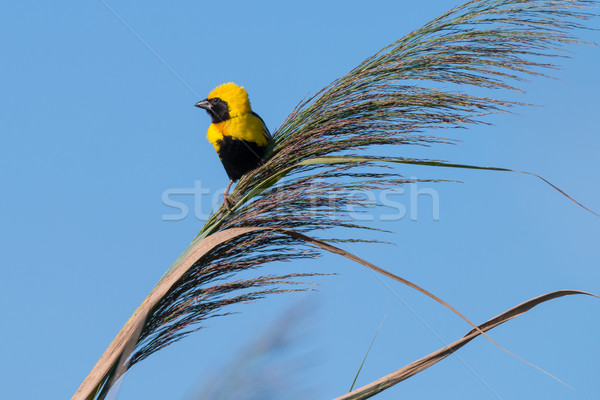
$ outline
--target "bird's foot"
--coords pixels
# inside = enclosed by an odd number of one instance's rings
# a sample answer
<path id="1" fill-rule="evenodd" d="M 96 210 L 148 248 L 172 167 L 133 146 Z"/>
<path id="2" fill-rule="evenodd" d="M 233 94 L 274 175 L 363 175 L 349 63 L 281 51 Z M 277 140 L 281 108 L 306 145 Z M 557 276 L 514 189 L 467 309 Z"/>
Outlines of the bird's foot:
<path id="1" fill-rule="evenodd" d="M 229 212 L 231 212 L 233 211 L 232 206 L 234 205 L 234 201 L 233 200 L 228 194 L 224 193 L 223 196 L 224 205 Z"/>

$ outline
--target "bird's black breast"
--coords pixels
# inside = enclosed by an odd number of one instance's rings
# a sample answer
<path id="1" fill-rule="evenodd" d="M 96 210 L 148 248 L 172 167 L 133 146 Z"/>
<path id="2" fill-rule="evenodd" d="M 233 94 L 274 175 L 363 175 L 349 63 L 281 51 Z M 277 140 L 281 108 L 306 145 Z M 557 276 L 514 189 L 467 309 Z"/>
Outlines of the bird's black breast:
<path id="1" fill-rule="evenodd" d="M 236 181 L 244 174 L 254 169 L 260 165 L 265 152 L 266 146 L 260 146 L 256 143 L 234 138 L 226 135 L 219 142 L 220 147 L 218 153 L 226 172 L 231 180 Z"/>

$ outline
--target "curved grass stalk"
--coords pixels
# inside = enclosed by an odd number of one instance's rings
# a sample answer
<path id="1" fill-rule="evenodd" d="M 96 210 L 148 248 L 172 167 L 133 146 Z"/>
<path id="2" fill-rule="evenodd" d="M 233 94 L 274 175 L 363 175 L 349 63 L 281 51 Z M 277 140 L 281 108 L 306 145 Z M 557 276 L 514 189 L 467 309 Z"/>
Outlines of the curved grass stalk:
<path id="1" fill-rule="evenodd" d="M 332 237 L 314 240 L 339 240 L 337 227 L 353 232 L 357 229 L 376 229 L 357 224 L 348 214 L 347 205 L 368 206 L 368 202 L 352 197 L 361 190 L 385 190 L 411 181 L 388 171 L 389 164 L 415 164 L 439 167 L 470 168 L 503 171 L 508 169 L 470 166 L 427 160 L 402 159 L 402 145 L 430 146 L 455 142 L 450 138 L 434 134 L 440 129 L 459 128 L 484 123 L 485 115 L 507 111 L 524 103 L 467 94 L 470 87 L 515 90 L 527 78 L 545 75 L 541 71 L 554 67 L 549 60 L 564 57 L 564 46 L 581 42 L 572 34 L 575 29 L 585 29 L 585 21 L 594 16 L 587 10 L 597 3 L 592 0 L 473 0 L 451 10 L 386 47 L 296 107 L 276 132 L 265 164 L 241 178 L 231 195 L 238 199 L 233 213 L 222 207 L 210 218 L 192 243 L 176 261 L 151 294 L 153 301 L 142 305 L 146 311 L 133 314 L 143 322 L 129 332 L 133 349 L 125 356 L 125 341 L 107 350 L 110 357 L 103 359 L 103 367 L 92 371 L 74 398 L 102 398 L 118 375 L 154 352 L 197 330 L 202 322 L 230 304 L 283 291 L 271 285 L 290 284 L 294 275 L 255 278 L 242 282 L 226 280 L 239 271 L 256 268 L 265 263 L 316 257 L 320 254 L 299 235 L 330 232 Z M 389 155 L 376 158 L 371 150 L 377 147 L 390 151 Z M 226 237 L 237 229 L 244 233 L 213 243 L 216 237 Z M 206 252 L 196 253 L 196 248 L 207 248 Z M 285 235 L 292 230 L 298 235 Z"/>

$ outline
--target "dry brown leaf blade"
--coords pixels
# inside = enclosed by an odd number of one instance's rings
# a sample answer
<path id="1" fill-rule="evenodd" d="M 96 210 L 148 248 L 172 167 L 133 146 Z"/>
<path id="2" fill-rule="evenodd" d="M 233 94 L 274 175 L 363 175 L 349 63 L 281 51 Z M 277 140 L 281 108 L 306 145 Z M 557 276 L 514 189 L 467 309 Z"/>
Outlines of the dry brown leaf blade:
<path id="1" fill-rule="evenodd" d="M 295 231 L 285 230 L 263 227 L 243 227 L 226 229 L 206 237 L 189 250 L 186 255 L 172 271 L 161 280 L 127 322 L 111 343 L 73 397 L 72 400 L 93 399 L 98 392 L 106 383 L 109 387 L 126 372 L 128 365 L 128 359 L 137 344 L 140 334 L 149 315 L 158 302 L 167 294 L 193 265 L 198 260 L 204 255 L 219 245 L 244 234 L 260 231 L 271 231 L 285 234 L 316 246 L 322 249 L 342 256 L 369 268 L 379 273 L 402 283 L 426 295 L 450 310 L 474 327 L 473 331 L 466 336 L 482 334 L 499 348 L 546 373 L 544 370 L 520 358 L 498 344 L 481 329 L 448 303 L 417 285 L 377 266 L 351 253 L 330 244 Z M 501 318 L 503 314 L 495 318 Z"/>
<path id="2" fill-rule="evenodd" d="M 336 398 L 333 400 L 356 400 L 369 398 L 425 370 L 439 362 L 468 343 L 475 338 L 480 335 L 480 331 L 488 331 L 510 320 L 527 312 L 538 305 L 553 299 L 569 295 L 586 295 L 600 298 L 600 296 L 584 291 L 574 290 L 560 290 L 545 294 L 529 300 L 518 305 L 493 318 L 478 326 L 478 330 L 474 329 L 461 338 L 451 344 L 440 349 L 420 359 L 415 361 L 396 371 L 351 392 Z"/>
<path id="3" fill-rule="evenodd" d="M 400 374 L 382 378 L 383 382 L 375 384 L 374 390 L 381 391 L 433 365 L 477 336 L 481 334 L 504 351 L 549 375 L 554 377 L 542 369 L 522 359 L 498 344 L 484 332 L 521 314 L 540 303 L 554 298 L 572 294 L 584 294 L 598 297 L 590 293 L 574 290 L 553 292 L 526 302 L 496 317 L 480 326 L 476 325 L 448 303 L 417 285 L 377 266 L 355 255 L 330 244 L 295 231 L 285 230 L 263 227 L 243 227 L 223 230 L 207 237 L 194 246 L 173 270 L 161 280 L 117 335 L 74 395 L 72 400 L 93 399 L 107 381 L 109 387 L 124 374 L 128 366 L 128 358 L 134 349 L 147 318 L 153 308 L 201 257 L 219 245 L 243 234 L 260 231 L 270 231 L 282 233 L 314 245 L 322 249 L 345 257 L 406 285 L 426 295 L 450 310 L 474 327 L 465 337 L 451 345 L 402 369 Z M 371 393 L 370 386 L 366 393 Z M 112 374 L 111 369 L 117 372 Z"/>

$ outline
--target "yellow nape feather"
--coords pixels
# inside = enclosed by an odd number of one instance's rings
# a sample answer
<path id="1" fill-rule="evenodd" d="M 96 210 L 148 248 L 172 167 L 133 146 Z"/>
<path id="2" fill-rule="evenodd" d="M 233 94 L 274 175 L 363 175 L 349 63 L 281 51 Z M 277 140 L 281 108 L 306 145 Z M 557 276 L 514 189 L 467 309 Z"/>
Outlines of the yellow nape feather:
<path id="1" fill-rule="evenodd" d="M 212 90 L 209 94 L 208 99 L 215 98 L 219 98 L 228 104 L 230 117 L 234 118 L 240 115 L 251 112 L 251 107 L 247 92 L 243 87 L 239 86 L 232 82 L 221 85 Z"/>

